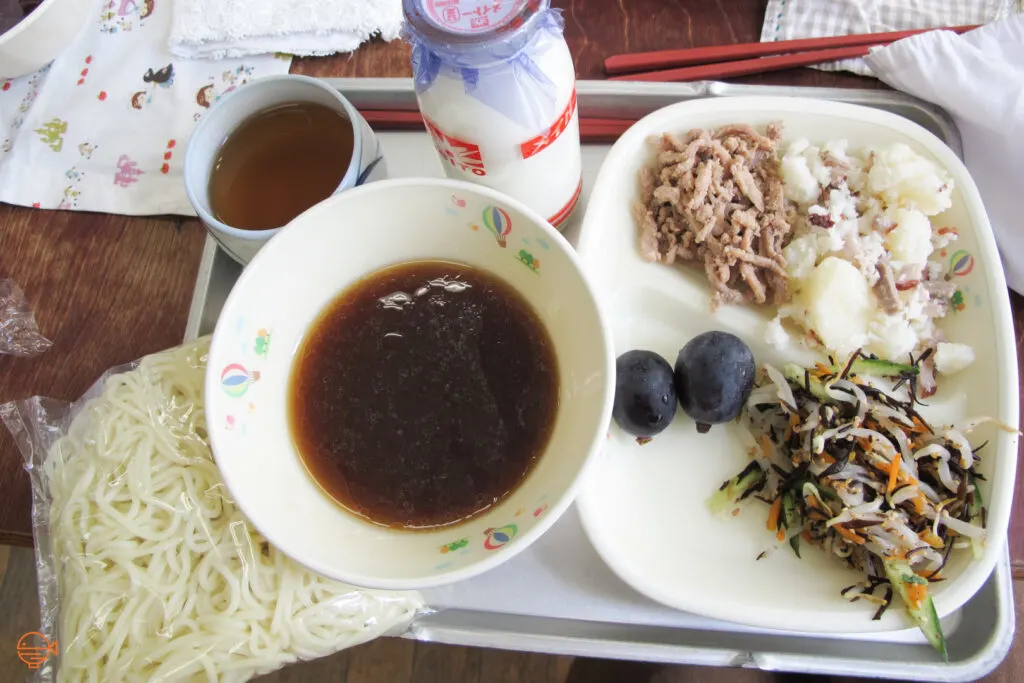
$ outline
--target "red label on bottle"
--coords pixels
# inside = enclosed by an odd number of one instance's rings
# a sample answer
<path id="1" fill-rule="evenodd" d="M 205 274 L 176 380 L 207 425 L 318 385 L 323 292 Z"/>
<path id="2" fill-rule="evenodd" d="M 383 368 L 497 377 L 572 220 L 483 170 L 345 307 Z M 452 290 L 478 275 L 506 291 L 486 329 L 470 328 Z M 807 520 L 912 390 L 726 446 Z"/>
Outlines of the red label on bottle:
<path id="1" fill-rule="evenodd" d="M 434 142 L 435 147 L 441 157 L 452 166 L 463 171 L 468 171 L 477 176 L 486 176 L 486 170 L 479 145 L 462 140 L 446 133 L 427 117 L 423 116 L 424 123 Z"/>
<path id="2" fill-rule="evenodd" d="M 557 212 L 552 216 L 548 218 L 548 222 L 555 227 L 559 227 L 569 216 L 575 208 L 581 195 L 582 185 L 582 176 L 577 187 L 567 203 Z"/>
<path id="3" fill-rule="evenodd" d="M 522 10 L 527 0 L 424 0 L 423 4 L 429 16 L 442 27 L 457 33 L 472 34 L 479 33 L 497 27 L 503 27 L 511 18 L 515 18 Z"/>
<path id="4" fill-rule="evenodd" d="M 539 153 L 555 142 L 568 126 L 576 110 L 577 98 L 575 89 L 573 89 L 569 102 L 563 112 L 547 131 L 523 143 L 520 148 L 522 158 L 527 159 Z"/>

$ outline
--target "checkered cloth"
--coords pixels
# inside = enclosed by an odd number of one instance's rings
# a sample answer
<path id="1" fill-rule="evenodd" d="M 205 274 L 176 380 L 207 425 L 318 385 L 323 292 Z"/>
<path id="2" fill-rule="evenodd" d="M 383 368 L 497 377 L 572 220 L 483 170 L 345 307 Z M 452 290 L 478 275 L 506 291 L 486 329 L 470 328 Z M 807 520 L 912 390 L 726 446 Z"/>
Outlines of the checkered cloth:
<path id="1" fill-rule="evenodd" d="M 1024 10 L 1024 0 L 769 0 L 760 40 L 766 42 L 803 38 L 872 33 L 912 29 L 989 23 L 1015 12 Z M 862 59 L 850 59 L 819 65 L 814 68 L 832 71 L 844 70 L 871 77 L 872 73 Z"/>

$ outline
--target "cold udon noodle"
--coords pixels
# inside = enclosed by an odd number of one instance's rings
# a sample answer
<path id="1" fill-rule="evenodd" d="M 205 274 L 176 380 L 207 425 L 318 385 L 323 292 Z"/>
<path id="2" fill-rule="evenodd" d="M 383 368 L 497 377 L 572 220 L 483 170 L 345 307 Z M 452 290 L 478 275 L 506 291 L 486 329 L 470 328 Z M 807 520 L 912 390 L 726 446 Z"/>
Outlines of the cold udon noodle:
<path id="1" fill-rule="evenodd" d="M 107 377 L 100 395 L 86 404 L 50 452 L 44 465 L 52 497 L 50 531 L 60 586 L 59 681 L 94 681 L 243 680 L 299 659 L 319 657 L 367 640 L 411 619 L 420 604 L 416 594 L 361 590 L 313 574 L 277 551 L 248 524 L 228 494 L 208 447 L 202 393 L 207 341 L 143 358 L 136 370 Z"/>

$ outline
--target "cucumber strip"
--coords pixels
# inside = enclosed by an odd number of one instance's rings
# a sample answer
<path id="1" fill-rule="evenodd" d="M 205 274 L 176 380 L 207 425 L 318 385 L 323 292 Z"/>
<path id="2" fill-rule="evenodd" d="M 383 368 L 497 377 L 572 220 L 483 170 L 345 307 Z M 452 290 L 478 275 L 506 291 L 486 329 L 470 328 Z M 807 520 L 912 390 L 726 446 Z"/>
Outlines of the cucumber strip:
<path id="1" fill-rule="evenodd" d="M 969 506 L 969 523 L 981 525 L 982 515 L 982 511 L 984 503 L 978 484 L 978 480 L 972 477 L 971 482 L 974 486 L 973 498 Z M 984 538 L 971 538 L 972 553 L 975 560 L 979 560 L 983 558 L 985 543 Z"/>
<path id="2" fill-rule="evenodd" d="M 765 474 L 757 462 L 753 460 L 740 474 L 727 481 L 708 499 L 707 504 L 712 513 L 717 514 L 723 512 L 731 505 L 738 501 L 742 495 L 755 486 L 762 485 L 765 479 Z"/>
<path id="3" fill-rule="evenodd" d="M 811 393 L 817 398 L 822 401 L 827 401 L 832 400 L 825 390 L 825 387 L 821 380 L 812 375 L 806 376 L 804 367 L 790 363 L 784 366 L 784 374 L 788 381 L 795 385 L 807 388 L 808 386 Z"/>
<path id="4" fill-rule="evenodd" d="M 919 368 L 908 364 L 898 363 L 886 360 L 878 359 L 869 359 L 859 358 L 853 362 L 849 372 L 855 375 L 865 375 L 885 377 L 893 377 L 909 375 L 914 376 L 919 375 Z"/>
<path id="5" fill-rule="evenodd" d="M 928 581 L 914 573 L 907 561 L 894 559 L 883 560 L 884 569 L 891 585 L 905 604 L 910 615 L 932 645 L 940 654 L 944 662 L 948 661 L 946 644 L 932 597 L 927 591 Z M 924 598 L 916 601 L 910 598 L 911 585 L 917 593 L 923 586 Z"/>
<path id="6" fill-rule="evenodd" d="M 782 499 L 782 523 L 788 533 L 799 533 L 802 529 L 802 521 L 799 509 L 796 502 L 796 496 L 793 490 L 789 490 L 784 493 Z"/>

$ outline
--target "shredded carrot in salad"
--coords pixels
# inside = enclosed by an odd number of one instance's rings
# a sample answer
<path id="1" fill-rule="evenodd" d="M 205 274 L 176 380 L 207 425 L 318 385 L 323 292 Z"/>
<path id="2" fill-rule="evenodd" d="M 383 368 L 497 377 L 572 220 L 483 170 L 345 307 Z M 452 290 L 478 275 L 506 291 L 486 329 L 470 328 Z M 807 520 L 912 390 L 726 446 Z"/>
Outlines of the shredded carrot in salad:
<path id="1" fill-rule="evenodd" d="M 901 454 L 897 453 L 894 457 L 890 466 L 888 482 L 886 491 L 887 495 L 891 495 L 895 489 L 900 471 Z"/>

